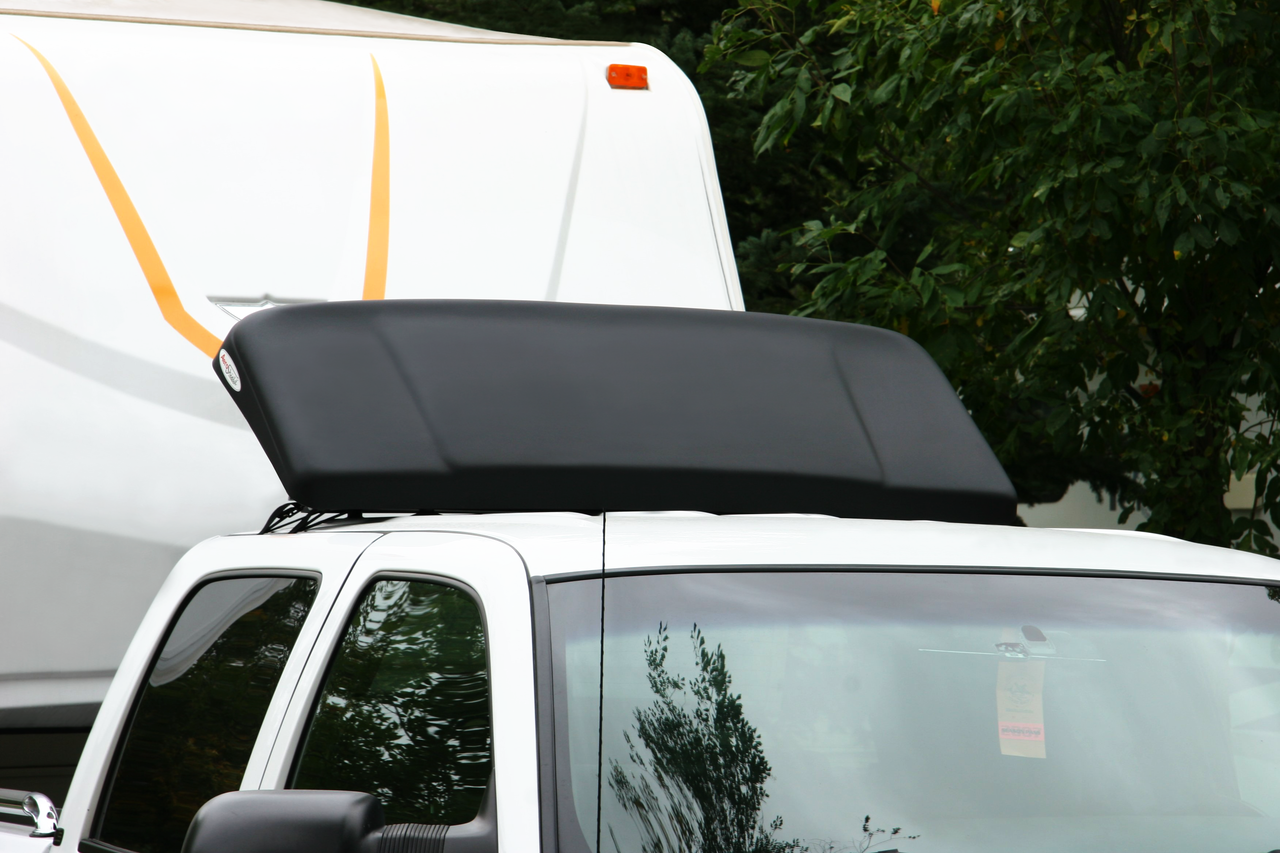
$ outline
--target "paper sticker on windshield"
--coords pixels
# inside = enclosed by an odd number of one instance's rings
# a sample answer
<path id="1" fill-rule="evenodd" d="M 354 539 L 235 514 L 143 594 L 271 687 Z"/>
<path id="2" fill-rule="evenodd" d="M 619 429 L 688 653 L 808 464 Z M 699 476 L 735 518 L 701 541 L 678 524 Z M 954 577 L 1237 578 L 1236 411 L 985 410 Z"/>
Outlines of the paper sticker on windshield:
<path id="1" fill-rule="evenodd" d="M 1032 725 L 1002 721 L 999 724 L 999 737 L 1003 740 L 1013 740 L 1044 741 L 1043 725 Z"/>
<path id="2" fill-rule="evenodd" d="M 218 361 L 223 375 L 229 387 L 234 391 L 239 392 L 241 389 L 241 380 L 238 371 L 231 358 L 224 348 L 218 353 Z"/>
<path id="3" fill-rule="evenodd" d="M 1045 660 L 1003 660 L 998 663 L 996 698 L 999 742 L 1002 755 L 1038 758 L 1046 758 L 1043 707 L 1043 692 Z"/>

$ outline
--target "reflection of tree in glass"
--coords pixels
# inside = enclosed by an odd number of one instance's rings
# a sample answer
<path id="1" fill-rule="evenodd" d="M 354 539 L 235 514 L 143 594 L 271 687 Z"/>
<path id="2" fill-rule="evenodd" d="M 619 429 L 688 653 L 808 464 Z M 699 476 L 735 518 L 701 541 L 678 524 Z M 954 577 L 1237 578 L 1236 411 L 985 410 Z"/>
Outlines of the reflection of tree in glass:
<path id="1" fill-rule="evenodd" d="M 875 850 L 881 845 L 896 839 L 905 840 L 913 840 L 921 837 L 917 835 L 902 836 L 902 827 L 895 827 L 890 830 L 886 830 L 881 828 L 871 829 L 871 819 L 869 815 L 864 818 L 861 836 L 854 839 L 851 845 L 843 846 L 831 841 L 823 841 L 812 844 L 811 849 L 816 853 L 871 853 L 899 853 L 898 848 Z M 877 836 L 886 835 L 882 840 L 876 842 Z"/>
<path id="2" fill-rule="evenodd" d="M 356 790 L 372 793 L 383 802 L 388 822 L 459 824 L 474 819 L 489 778 L 491 763 L 490 715 L 484 632 L 477 604 L 463 591 L 438 584 L 389 580 L 378 582 L 364 597 L 351 623 L 329 674 L 293 781 L 296 788 Z"/>
<path id="3" fill-rule="evenodd" d="M 778 841 L 773 835 L 783 824 L 777 816 L 766 829 L 759 817 L 766 796 L 765 783 L 772 773 L 756 729 L 744 716 L 740 695 L 729 692 L 732 681 L 721 646 L 711 650 L 696 624 L 691 632 L 698 674 L 690 680 L 667 671 L 668 637 L 666 624 L 659 624 L 657 639 L 646 637 L 645 650 L 649 684 L 656 698 L 651 706 L 634 710 L 635 732 L 650 757 L 645 758 L 628 732 L 629 760 L 639 771 L 630 775 L 612 758 L 609 783 L 623 809 L 634 819 L 641 833 L 644 853 L 803 853 L 798 841 Z M 693 710 L 686 709 L 684 693 L 693 695 Z M 616 835 L 610 826 L 614 846 L 622 853 Z"/>
<path id="4" fill-rule="evenodd" d="M 239 788 L 261 722 L 283 668 L 316 594 L 315 580 L 282 581 L 281 588 L 260 605 L 237 618 L 184 673 L 165 685 L 145 685 L 110 792 L 99 836 L 103 841 L 141 853 L 178 853 L 195 811 L 212 797 Z M 208 584 L 255 584 L 259 579 L 235 579 Z"/>

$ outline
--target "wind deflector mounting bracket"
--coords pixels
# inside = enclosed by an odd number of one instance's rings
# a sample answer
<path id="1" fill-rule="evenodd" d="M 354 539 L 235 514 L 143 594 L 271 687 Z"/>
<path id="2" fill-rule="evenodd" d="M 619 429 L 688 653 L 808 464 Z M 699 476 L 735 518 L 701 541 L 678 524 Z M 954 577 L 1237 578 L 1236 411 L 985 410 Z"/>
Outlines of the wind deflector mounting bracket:
<path id="1" fill-rule="evenodd" d="M 1015 489 L 945 377 L 924 350 L 905 336 L 873 327 L 773 315 L 689 309 L 498 301 L 389 300 L 281 306 L 252 314 L 234 325 L 213 368 L 253 429 L 291 498 L 313 509 L 331 511 L 555 511 L 698 510 L 716 513 L 817 513 L 848 517 L 1014 523 Z"/>

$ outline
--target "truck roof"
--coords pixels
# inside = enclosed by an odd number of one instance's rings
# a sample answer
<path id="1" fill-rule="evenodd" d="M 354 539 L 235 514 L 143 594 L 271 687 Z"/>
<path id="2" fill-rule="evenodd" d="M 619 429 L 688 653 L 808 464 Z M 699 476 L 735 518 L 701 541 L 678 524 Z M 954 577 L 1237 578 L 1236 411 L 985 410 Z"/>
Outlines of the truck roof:
<path id="1" fill-rule="evenodd" d="M 568 513 L 445 514 L 392 517 L 345 527 L 330 527 L 316 533 L 453 532 L 484 536 L 508 543 L 524 557 L 530 576 L 551 578 L 600 573 L 602 529 L 607 539 L 603 556 L 607 572 L 659 568 L 767 567 L 791 570 L 832 567 L 1037 570 L 1084 574 L 1150 574 L 1280 581 L 1280 562 L 1257 554 L 1186 542 L 1174 538 L 1134 532 L 1046 529 L 924 521 L 845 519 L 814 515 L 718 515 L 696 512 L 612 512 L 602 516 Z M 234 540 L 258 539 L 257 535 L 241 534 L 208 541 L 201 549 Z M 292 534 L 270 534 L 271 539 Z"/>

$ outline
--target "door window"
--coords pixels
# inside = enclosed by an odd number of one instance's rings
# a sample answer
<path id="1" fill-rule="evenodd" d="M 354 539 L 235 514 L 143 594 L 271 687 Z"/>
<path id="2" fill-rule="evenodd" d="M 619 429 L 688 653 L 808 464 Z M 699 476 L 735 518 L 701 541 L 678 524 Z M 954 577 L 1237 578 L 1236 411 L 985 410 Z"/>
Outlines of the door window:
<path id="1" fill-rule="evenodd" d="M 367 791 L 382 800 L 388 823 L 463 824 L 475 818 L 490 777 L 492 740 L 485 634 L 480 609 L 471 595 L 456 587 L 432 582 L 385 579 L 374 582 L 363 594 L 328 671 L 295 766 L 292 788 Z"/>
<path id="2" fill-rule="evenodd" d="M 179 853 L 190 821 L 202 804 L 218 794 L 238 789 L 266 710 L 316 594 L 318 583 L 313 578 L 242 577 L 212 581 L 200 587 L 183 607 L 145 681 L 99 811 L 97 839 L 140 853 Z"/>

